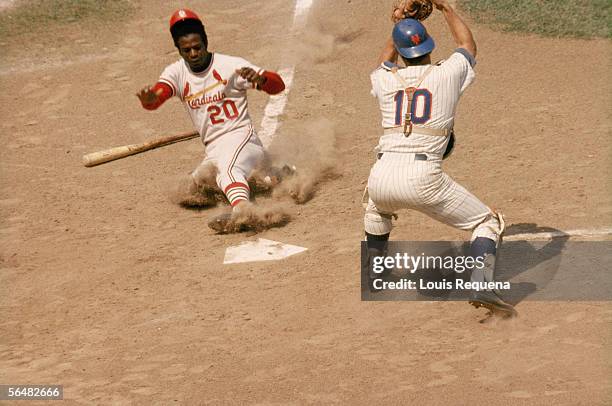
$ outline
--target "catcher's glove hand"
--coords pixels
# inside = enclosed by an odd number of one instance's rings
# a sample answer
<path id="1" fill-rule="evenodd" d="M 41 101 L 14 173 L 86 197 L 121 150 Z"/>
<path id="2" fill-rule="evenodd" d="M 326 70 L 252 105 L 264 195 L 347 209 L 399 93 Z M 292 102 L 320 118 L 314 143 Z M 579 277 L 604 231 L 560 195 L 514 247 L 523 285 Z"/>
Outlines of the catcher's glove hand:
<path id="1" fill-rule="evenodd" d="M 395 0 L 392 7 L 392 13 L 391 20 L 395 23 L 405 18 L 412 18 L 418 20 L 424 20 L 430 16 L 433 10 L 433 5 L 431 0 Z"/>

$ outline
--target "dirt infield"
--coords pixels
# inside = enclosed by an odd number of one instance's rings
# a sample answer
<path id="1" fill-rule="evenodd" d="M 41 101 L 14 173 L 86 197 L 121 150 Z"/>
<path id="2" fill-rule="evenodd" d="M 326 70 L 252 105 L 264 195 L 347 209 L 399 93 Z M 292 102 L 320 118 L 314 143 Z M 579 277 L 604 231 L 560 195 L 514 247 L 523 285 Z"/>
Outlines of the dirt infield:
<path id="1" fill-rule="evenodd" d="M 611 402 L 610 326 L 612 307 L 608 302 L 520 302 L 517 320 L 480 323 L 485 314 L 461 302 L 360 302 L 359 249 L 363 233 L 361 195 L 374 157 L 372 151 L 380 134 L 379 111 L 370 93 L 369 74 L 391 28 L 387 1 L 315 1 L 308 17 L 307 33 L 297 39 L 287 35 L 293 16 L 294 1 L 236 2 L 211 1 L 141 2 L 134 21 L 93 32 L 84 27 L 26 43 L 33 53 L 25 53 L 19 40 L 3 41 L 0 74 L 2 113 L 0 163 L 0 306 L 4 315 L 0 335 L 0 384 L 63 384 L 66 404 L 227 404 L 602 405 Z M 610 80 L 610 40 L 546 39 L 529 35 L 503 34 L 472 24 L 479 48 L 476 83 L 463 96 L 456 124 L 459 143 L 444 169 L 488 204 L 502 210 L 515 233 L 540 227 L 547 230 L 594 229 L 612 226 Z M 206 225 L 208 219 L 226 208 L 192 211 L 171 203 L 169 194 L 179 177 L 192 170 L 204 156 L 198 139 L 92 168 L 83 168 L 80 157 L 85 153 L 192 129 L 186 113 L 175 99 L 153 113 L 142 109 L 134 93 L 143 85 L 154 82 L 164 66 L 178 57 L 167 31 L 167 17 L 182 4 L 204 16 L 211 50 L 243 57 L 267 68 L 278 69 L 291 54 L 300 56 L 277 143 L 308 145 L 309 128 L 323 125 L 332 142 L 314 139 L 317 156 L 333 157 L 333 172 L 326 172 L 312 200 L 302 206 L 282 200 L 293 219 L 287 226 L 261 233 L 260 237 L 309 248 L 305 253 L 278 262 L 222 265 L 225 248 L 257 237 L 249 235 L 215 235 Z M 470 236 L 413 213 L 402 212 L 392 238 L 399 240 L 464 240 Z M 433 59 L 445 58 L 454 48 L 442 16 L 436 12 L 427 25 L 438 44 Z M 253 122 L 260 124 L 267 96 L 253 92 L 249 99 Z"/>

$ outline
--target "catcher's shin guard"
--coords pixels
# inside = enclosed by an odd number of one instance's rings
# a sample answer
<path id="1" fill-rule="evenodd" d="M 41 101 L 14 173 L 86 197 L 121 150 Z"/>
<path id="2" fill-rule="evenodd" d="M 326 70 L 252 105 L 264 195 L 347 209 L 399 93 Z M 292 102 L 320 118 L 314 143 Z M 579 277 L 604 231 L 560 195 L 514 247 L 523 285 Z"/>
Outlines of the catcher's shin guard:
<path id="1" fill-rule="evenodd" d="M 369 289 L 372 292 L 380 291 L 382 289 L 374 287 L 374 281 L 388 275 L 391 269 L 384 268 L 382 272 L 374 272 L 375 258 L 386 257 L 388 250 L 388 245 L 389 233 L 382 235 L 377 235 L 366 233 L 366 240 L 367 252 L 365 258 L 365 263 L 362 263 L 362 268 L 366 269 L 368 277 L 367 281 Z"/>
<path id="2" fill-rule="evenodd" d="M 478 237 L 471 243 L 471 256 L 474 258 L 480 257 L 484 258 L 484 266 L 480 268 L 476 267 L 472 270 L 471 278 L 471 282 L 479 283 L 494 282 L 495 267 L 496 261 L 496 242 L 490 238 Z M 493 289 L 487 290 L 474 289 L 471 293 L 469 303 L 478 308 L 482 306 L 494 313 L 499 314 L 505 317 L 515 317 L 517 313 L 513 306 L 505 302 L 500 296 L 499 292 Z"/>
<path id="3" fill-rule="evenodd" d="M 472 258 L 480 257 L 484 258 L 484 266 L 480 268 L 475 267 L 472 272 L 471 277 L 471 282 L 490 282 L 494 281 L 494 271 L 496 259 L 496 243 L 492 239 L 481 237 L 477 237 L 472 243 L 470 249 Z"/>

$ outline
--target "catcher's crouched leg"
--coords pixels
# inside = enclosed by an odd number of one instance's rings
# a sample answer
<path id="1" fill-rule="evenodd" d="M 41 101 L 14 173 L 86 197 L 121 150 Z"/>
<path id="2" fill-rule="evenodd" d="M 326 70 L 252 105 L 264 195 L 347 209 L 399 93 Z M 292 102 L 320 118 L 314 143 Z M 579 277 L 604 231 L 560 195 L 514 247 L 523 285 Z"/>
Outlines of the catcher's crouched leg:
<path id="1" fill-rule="evenodd" d="M 374 292 L 381 290 L 380 285 L 377 285 L 377 279 L 379 284 L 380 280 L 389 274 L 392 270 L 381 264 L 380 257 L 386 257 L 388 253 L 388 241 L 390 234 L 378 235 L 370 234 L 366 232 L 366 251 L 362 257 L 362 283 L 367 284 L 369 291 Z M 377 269 L 381 267 L 382 265 L 382 269 Z"/>
<path id="2" fill-rule="evenodd" d="M 486 238 L 494 241 L 496 247 L 501 241 L 502 236 L 505 229 L 505 222 L 502 214 L 497 212 L 490 212 L 484 219 L 484 220 L 475 227 L 473 231 L 471 240 L 473 241 L 478 238 Z"/>
<path id="3" fill-rule="evenodd" d="M 484 258 L 484 266 L 480 268 L 477 267 L 472 270 L 471 281 L 480 284 L 484 284 L 495 281 L 495 270 L 497 250 L 501 243 L 502 236 L 505 226 L 503 216 L 499 213 L 492 212 L 475 228 L 472 236 L 471 249 L 471 256 L 475 258 L 480 257 Z M 492 289 L 473 289 L 470 295 L 470 303 L 476 307 L 484 307 L 494 313 L 506 317 L 515 317 L 517 313 L 513 306 L 505 302 L 501 297 L 499 291 Z"/>
<path id="4" fill-rule="evenodd" d="M 371 199 L 368 199 L 364 217 L 364 228 L 367 233 L 373 235 L 382 235 L 389 234 L 393 228 L 392 223 L 393 214 L 381 213 Z"/>
<path id="5" fill-rule="evenodd" d="M 377 257 L 383 257 L 387 255 L 388 240 L 392 229 L 392 219 L 393 215 L 379 212 L 372 200 L 368 198 L 364 219 L 364 226 L 366 237 L 366 241 L 367 252 L 363 259 L 362 267 L 364 276 L 364 282 L 368 284 L 369 291 L 374 292 L 381 290 L 375 285 L 375 281 L 388 274 L 390 270 L 386 269 L 382 274 L 374 272 L 374 259 Z"/>

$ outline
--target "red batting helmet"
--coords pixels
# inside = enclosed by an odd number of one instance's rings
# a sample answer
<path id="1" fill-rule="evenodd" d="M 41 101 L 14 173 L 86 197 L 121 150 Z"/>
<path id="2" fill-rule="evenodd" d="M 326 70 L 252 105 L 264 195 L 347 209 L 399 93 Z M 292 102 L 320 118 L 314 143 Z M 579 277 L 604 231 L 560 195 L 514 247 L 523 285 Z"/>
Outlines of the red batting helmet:
<path id="1" fill-rule="evenodd" d="M 187 20 L 196 20 L 200 22 L 202 21 L 197 14 L 191 10 L 186 8 L 182 8 L 175 11 L 172 15 L 170 19 L 170 29 L 172 29 L 176 23 L 181 22 Z"/>

